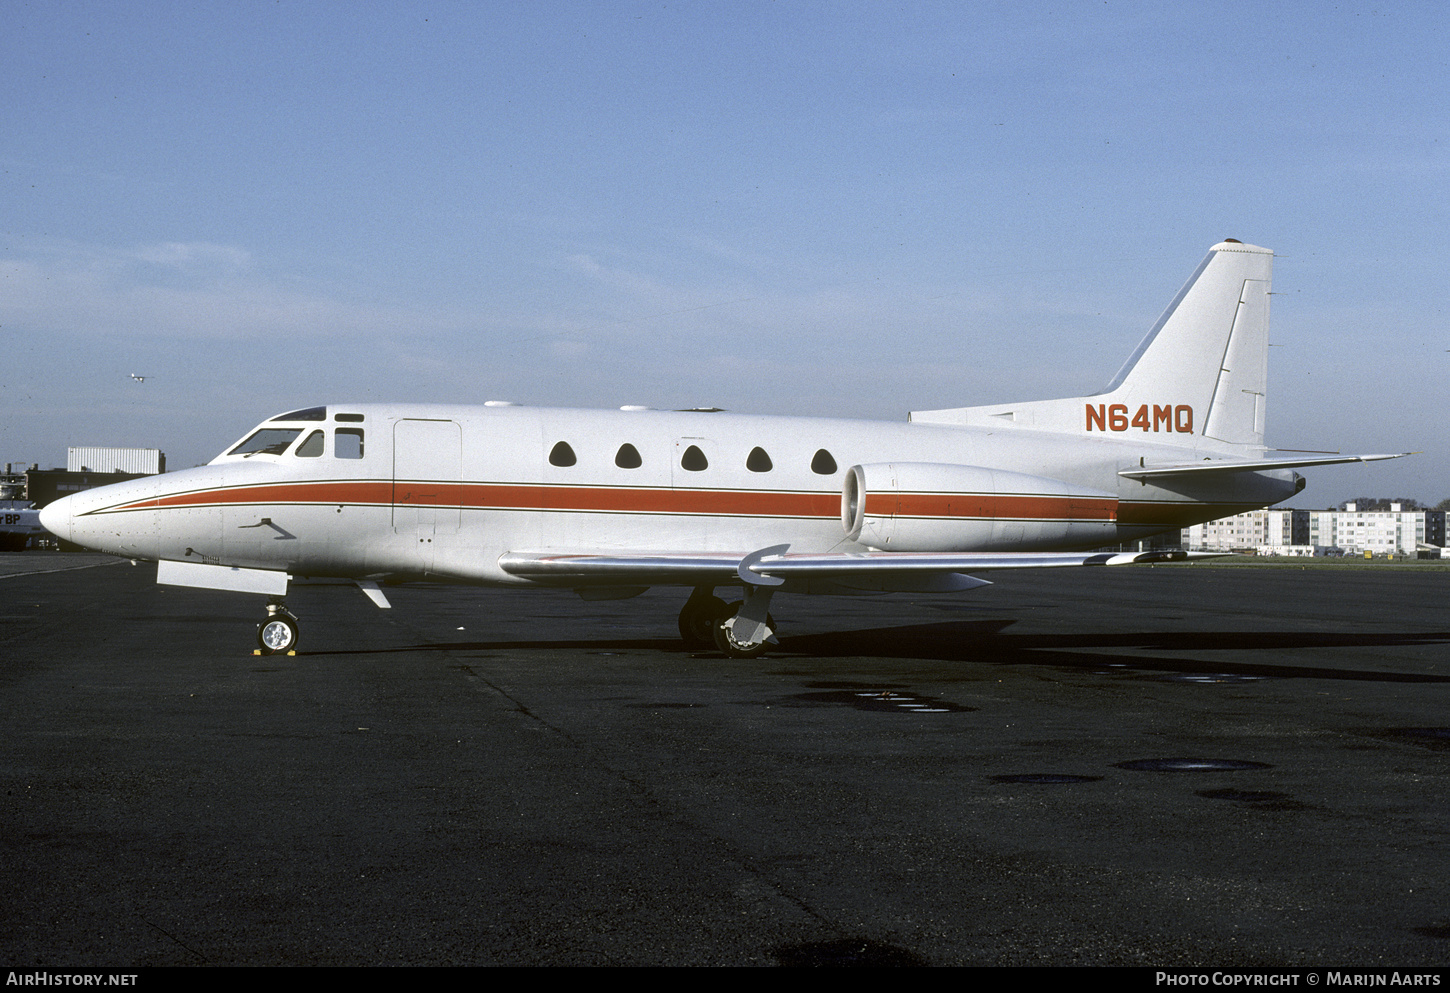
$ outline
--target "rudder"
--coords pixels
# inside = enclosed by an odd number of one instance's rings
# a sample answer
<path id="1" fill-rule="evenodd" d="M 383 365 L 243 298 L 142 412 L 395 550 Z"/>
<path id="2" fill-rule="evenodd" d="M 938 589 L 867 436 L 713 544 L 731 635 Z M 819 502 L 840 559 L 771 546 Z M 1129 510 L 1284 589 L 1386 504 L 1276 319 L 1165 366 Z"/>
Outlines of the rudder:
<path id="1" fill-rule="evenodd" d="M 1185 442 L 1191 434 L 1227 446 L 1261 448 L 1263 444 L 1267 373 L 1269 299 L 1273 252 L 1229 239 L 1212 248 L 1103 393 L 1085 397 L 911 413 L 913 422 L 1000 425 L 1005 421 L 1041 430 L 1126 436 L 1142 432 L 1156 440 Z"/>

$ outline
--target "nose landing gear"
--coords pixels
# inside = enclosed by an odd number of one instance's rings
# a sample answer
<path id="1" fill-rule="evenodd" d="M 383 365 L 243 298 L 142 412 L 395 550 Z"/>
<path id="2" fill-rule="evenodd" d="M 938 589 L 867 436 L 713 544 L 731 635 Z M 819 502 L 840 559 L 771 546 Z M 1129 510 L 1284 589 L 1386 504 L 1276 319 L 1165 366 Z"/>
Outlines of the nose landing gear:
<path id="1" fill-rule="evenodd" d="M 257 642 L 259 647 L 257 654 L 265 655 L 284 654 L 294 654 L 299 636 L 298 619 L 280 602 L 274 602 L 267 605 L 268 616 L 258 624 Z"/>

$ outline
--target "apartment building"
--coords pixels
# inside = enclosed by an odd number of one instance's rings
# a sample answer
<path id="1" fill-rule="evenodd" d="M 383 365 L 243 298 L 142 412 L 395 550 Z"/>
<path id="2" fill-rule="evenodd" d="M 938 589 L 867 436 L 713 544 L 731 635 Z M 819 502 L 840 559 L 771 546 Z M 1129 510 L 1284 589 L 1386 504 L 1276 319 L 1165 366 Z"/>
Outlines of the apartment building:
<path id="1" fill-rule="evenodd" d="M 1362 511 L 1352 502 L 1342 510 L 1311 510 L 1277 509 L 1253 511 L 1185 529 L 1184 547 L 1193 550 L 1237 550 L 1279 555 L 1309 555 L 1333 552 L 1356 555 L 1412 555 L 1422 549 L 1446 545 L 1445 511 L 1406 510 L 1394 502 L 1387 511 Z"/>

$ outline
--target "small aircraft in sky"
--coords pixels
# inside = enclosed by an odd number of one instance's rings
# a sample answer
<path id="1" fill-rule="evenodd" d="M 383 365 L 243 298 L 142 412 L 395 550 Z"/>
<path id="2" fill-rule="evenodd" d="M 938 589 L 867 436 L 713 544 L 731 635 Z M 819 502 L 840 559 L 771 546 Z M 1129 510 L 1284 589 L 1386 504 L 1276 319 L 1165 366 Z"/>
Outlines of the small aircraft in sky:
<path id="1" fill-rule="evenodd" d="M 389 606 L 380 584 L 414 581 L 573 589 L 586 599 L 628 598 L 656 585 L 690 588 L 678 625 L 685 644 L 753 658 L 774 640 L 769 604 L 774 593 L 839 594 L 960 591 L 987 584 L 969 573 L 1001 569 L 1112 565 L 1185 558 L 1187 553 L 1091 551 L 1277 503 L 1304 488 L 1297 468 L 1399 457 L 1386 455 L 1269 458 L 1264 442 L 1271 251 L 1229 239 L 1214 246 L 1103 393 L 1082 397 L 913 412 L 905 423 L 728 414 L 711 409 L 679 411 L 545 409 L 495 402 L 474 406 L 341 403 L 295 410 L 267 419 L 207 465 L 68 495 L 41 510 L 44 527 L 77 544 L 158 564 L 158 583 L 263 594 L 271 598 L 257 634 L 262 654 L 294 651 L 300 628 L 283 601 L 292 576 L 352 579 L 380 608 Z M 728 605 L 714 594 L 721 586 L 741 590 L 740 601 Z"/>

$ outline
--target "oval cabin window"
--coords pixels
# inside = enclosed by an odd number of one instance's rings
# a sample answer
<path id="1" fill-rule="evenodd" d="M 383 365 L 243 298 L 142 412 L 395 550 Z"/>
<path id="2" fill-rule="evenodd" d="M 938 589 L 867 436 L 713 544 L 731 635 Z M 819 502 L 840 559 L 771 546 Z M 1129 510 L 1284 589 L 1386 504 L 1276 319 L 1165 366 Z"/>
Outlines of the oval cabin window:
<path id="1" fill-rule="evenodd" d="M 619 448 L 614 462 L 618 467 L 628 469 L 639 468 L 642 464 L 642 460 L 638 451 L 632 444 L 626 443 Z"/>
<path id="2" fill-rule="evenodd" d="M 767 452 L 762 447 L 755 447 L 749 454 L 745 465 L 749 471 L 760 473 L 772 471 L 773 464 Z"/>
<path id="3" fill-rule="evenodd" d="M 681 467 L 687 471 L 694 472 L 704 471 L 708 466 L 708 460 L 699 447 L 691 445 L 684 452 L 681 458 Z"/>
<path id="4" fill-rule="evenodd" d="M 834 474 L 837 470 L 837 464 L 832 455 L 826 449 L 821 449 L 816 452 L 811 464 L 812 471 L 817 474 L 828 475 Z"/>
<path id="5" fill-rule="evenodd" d="M 557 467 L 569 467 L 576 464 L 576 456 L 571 446 L 566 442 L 560 441 L 552 448 L 548 458 L 550 464 Z"/>

